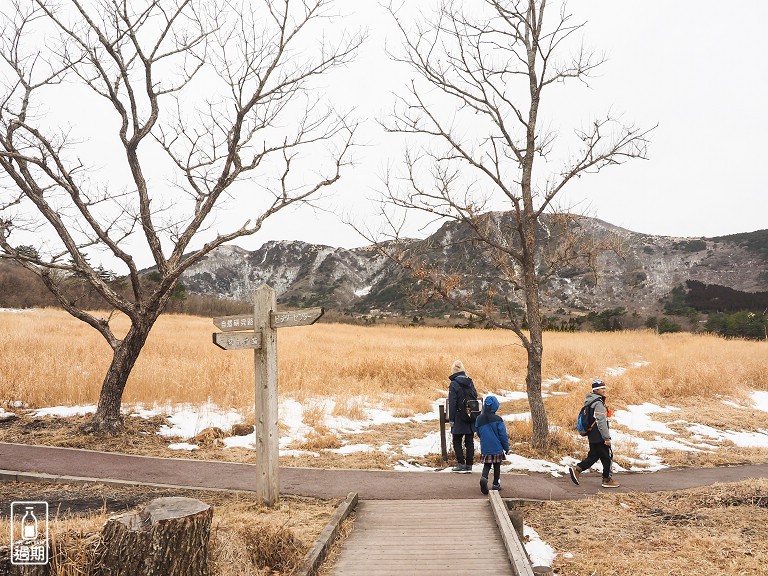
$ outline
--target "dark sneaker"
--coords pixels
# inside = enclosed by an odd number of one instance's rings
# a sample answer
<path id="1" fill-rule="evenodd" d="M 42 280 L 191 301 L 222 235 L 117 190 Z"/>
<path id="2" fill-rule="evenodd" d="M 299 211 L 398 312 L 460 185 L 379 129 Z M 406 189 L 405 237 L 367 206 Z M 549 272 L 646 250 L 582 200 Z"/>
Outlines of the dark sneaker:
<path id="1" fill-rule="evenodd" d="M 463 472 L 464 470 L 464 466 L 463 464 L 459 464 L 451 469 L 452 472 Z"/>
<path id="2" fill-rule="evenodd" d="M 611 478 L 605 479 L 605 477 L 602 481 L 602 487 L 605 488 L 616 488 L 620 486 L 620 484 Z"/>
<path id="3" fill-rule="evenodd" d="M 486 495 L 489 493 L 488 486 L 488 478 L 484 477 L 481 477 L 480 482 L 480 488 L 482 493 Z"/>
<path id="4" fill-rule="evenodd" d="M 579 479 L 581 472 L 581 470 L 576 466 L 569 466 L 569 474 L 571 479 L 574 484 L 579 485 L 580 483 Z"/>
<path id="5" fill-rule="evenodd" d="M 472 466 L 470 465 L 463 465 L 462 470 L 459 471 L 462 473 L 472 473 Z"/>
<path id="6" fill-rule="evenodd" d="M 494 483 L 491 488 L 492 490 L 496 490 L 498 491 L 502 489 L 500 483 Z"/>

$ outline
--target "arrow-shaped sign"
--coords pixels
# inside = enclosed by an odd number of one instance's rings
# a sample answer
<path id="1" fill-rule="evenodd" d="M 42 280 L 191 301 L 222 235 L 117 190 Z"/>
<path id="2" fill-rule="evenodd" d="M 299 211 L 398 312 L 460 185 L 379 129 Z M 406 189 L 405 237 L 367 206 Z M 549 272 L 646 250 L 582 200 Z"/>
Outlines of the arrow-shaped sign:
<path id="1" fill-rule="evenodd" d="M 310 308 L 277 312 L 271 312 L 271 328 L 289 327 L 310 325 L 316 322 L 324 313 L 324 308 L 320 307 Z M 234 316 L 229 316 L 213 318 L 213 323 L 220 329 L 225 332 L 238 331 L 242 331 L 256 328 L 253 315 L 238 315 Z"/>
<path id="2" fill-rule="evenodd" d="M 219 333 L 213 333 L 213 343 L 224 350 L 260 349 L 262 347 L 261 338 L 261 332 L 234 332 L 226 333 L 223 332 Z"/>
<path id="3" fill-rule="evenodd" d="M 301 326 L 314 324 L 324 313 L 324 308 L 319 307 L 315 308 L 311 308 L 288 311 L 276 312 L 272 312 L 271 317 L 271 323 L 273 328 Z"/>

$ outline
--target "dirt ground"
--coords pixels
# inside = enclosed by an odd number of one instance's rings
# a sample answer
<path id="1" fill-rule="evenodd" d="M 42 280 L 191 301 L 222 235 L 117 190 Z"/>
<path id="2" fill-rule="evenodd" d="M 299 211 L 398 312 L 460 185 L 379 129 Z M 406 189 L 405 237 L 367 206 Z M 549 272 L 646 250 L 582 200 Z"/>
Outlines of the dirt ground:
<path id="1" fill-rule="evenodd" d="M 555 573 L 564 576 L 679 576 L 697 574 L 764 576 L 768 571 L 768 480 L 762 479 L 680 491 L 644 494 L 638 493 L 621 494 L 603 493 L 588 500 L 548 502 L 537 505 L 526 505 L 521 508 L 525 523 L 535 529 L 541 538 L 556 550 Z"/>

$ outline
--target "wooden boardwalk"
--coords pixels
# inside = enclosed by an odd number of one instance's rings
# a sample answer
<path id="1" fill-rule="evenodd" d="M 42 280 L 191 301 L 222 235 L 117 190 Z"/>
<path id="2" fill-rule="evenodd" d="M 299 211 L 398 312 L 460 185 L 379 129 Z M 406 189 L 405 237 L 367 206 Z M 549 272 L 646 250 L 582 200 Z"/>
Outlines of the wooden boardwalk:
<path id="1" fill-rule="evenodd" d="M 330 572 L 332 576 L 379 576 L 396 574 L 448 576 L 487 571 L 497 576 L 514 574 L 490 505 L 487 499 L 443 500 L 360 501 L 357 506 L 355 522 L 351 534 L 344 543 L 337 561 Z"/>

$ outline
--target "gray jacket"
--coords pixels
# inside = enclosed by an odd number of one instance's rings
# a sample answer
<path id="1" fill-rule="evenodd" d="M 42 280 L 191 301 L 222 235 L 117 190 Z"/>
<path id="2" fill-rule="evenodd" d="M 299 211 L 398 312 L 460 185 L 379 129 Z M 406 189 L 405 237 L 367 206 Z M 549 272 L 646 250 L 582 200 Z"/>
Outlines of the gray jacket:
<path id="1" fill-rule="evenodd" d="M 590 443 L 600 443 L 611 439 L 607 414 L 607 409 L 600 395 L 591 391 L 586 396 L 584 403 L 585 406 L 595 403 L 593 407 L 594 411 L 595 425 L 589 433 L 588 437 Z"/>

